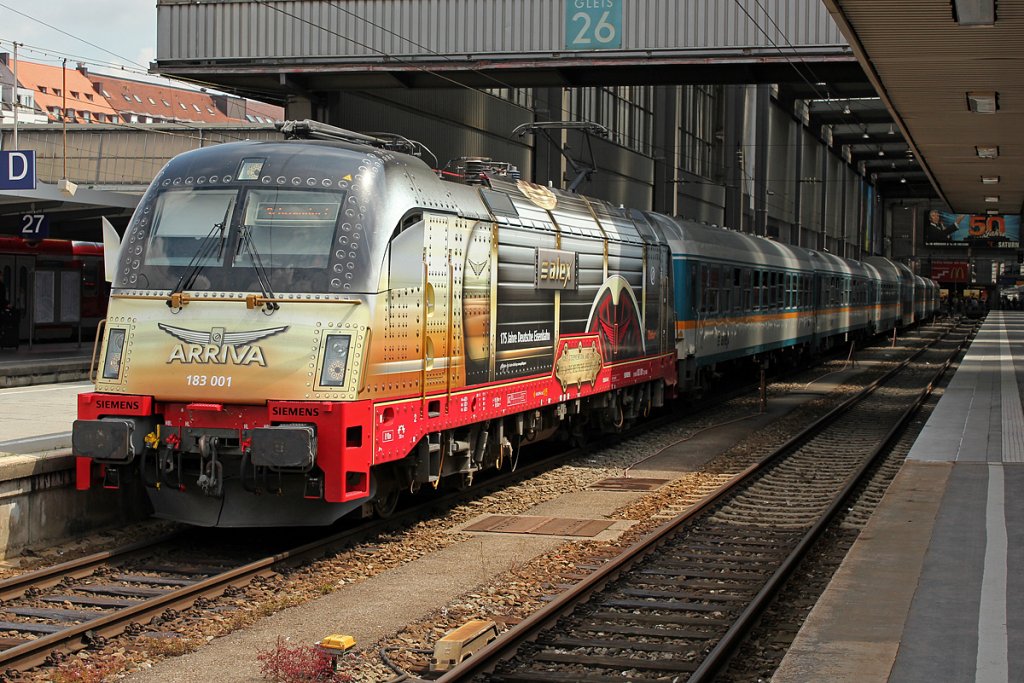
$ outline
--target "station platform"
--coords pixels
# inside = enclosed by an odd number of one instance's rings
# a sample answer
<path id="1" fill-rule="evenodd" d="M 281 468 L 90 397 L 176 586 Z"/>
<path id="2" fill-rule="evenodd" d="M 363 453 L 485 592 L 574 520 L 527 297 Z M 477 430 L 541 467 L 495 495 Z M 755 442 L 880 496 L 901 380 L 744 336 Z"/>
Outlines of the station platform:
<path id="1" fill-rule="evenodd" d="M 991 311 L 884 498 L 804 624 L 772 680 L 776 683 L 821 681 L 894 682 L 1024 681 L 1024 504 L 1024 416 L 1020 392 L 1024 382 L 1024 312 Z"/>
<path id="2" fill-rule="evenodd" d="M 93 341 L 84 341 L 80 344 L 74 342 L 64 343 L 37 343 L 31 346 L 23 344 L 16 349 L 0 349 L 0 388 L 83 380 L 88 378 L 93 346 Z"/>
<path id="3" fill-rule="evenodd" d="M 36 454 L 66 449 L 70 449 L 72 424 L 77 414 L 77 398 L 79 393 L 92 391 L 93 384 L 86 381 L 42 385 L 0 388 L 0 456 L 7 454 Z"/>

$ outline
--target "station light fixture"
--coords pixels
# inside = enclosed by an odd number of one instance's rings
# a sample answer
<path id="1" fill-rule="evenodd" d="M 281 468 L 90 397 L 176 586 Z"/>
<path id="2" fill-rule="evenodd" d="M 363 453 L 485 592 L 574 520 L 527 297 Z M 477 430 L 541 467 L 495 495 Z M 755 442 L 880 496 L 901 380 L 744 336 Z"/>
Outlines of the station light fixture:
<path id="1" fill-rule="evenodd" d="M 999 210 L 997 209 L 987 209 L 986 212 L 987 215 L 999 215 Z"/>
<path id="2" fill-rule="evenodd" d="M 864 139 L 868 139 L 871 137 L 870 136 L 867 130 L 865 128 L 862 134 L 862 135 L 863 140 Z"/>
<path id="3" fill-rule="evenodd" d="M 1000 176 L 981 176 L 981 182 L 984 184 L 998 184 L 1000 180 Z"/>
<path id="4" fill-rule="evenodd" d="M 996 20 L 995 0 L 953 0 L 953 19 L 961 26 L 993 26 Z"/>
<path id="5" fill-rule="evenodd" d="M 978 157 L 983 158 L 997 158 L 999 155 L 999 150 L 998 146 L 976 146 L 976 152 Z"/>
<path id="6" fill-rule="evenodd" d="M 994 113 L 999 109 L 998 100 L 998 93 L 993 90 L 988 92 L 967 92 L 966 94 L 968 107 L 971 112 L 988 114 Z"/>
<path id="7" fill-rule="evenodd" d="M 880 148 L 878 151 L 878 156 L 880 157 L 884 157 L 885 155 L 885 154 L 884 150 Z"/>
<path id="8" fill-rule="evenodd" d="M 903 184 L 907 183 L 907 182 L 906 178 L 901 176 L 900 181 L 900 183 L 904 183 Z"/>
<path id="9" fill-rule="evenodd" d="M 895 135 L 895 131 L 894 124 L 891 123 L 889 127 L 888 134 L 891 135 Z"/>
<path id="10" fill-rule="evenodd" d="M 841 112 L 845 115 L 850 115 L 851 113 L 851 109 L 849 105 L 850 104 L 846 104 Z"/>
<path id="11" fill-rule="evenodd" d="M 986 196 L 984 199 L 986 203 L 995 203 L 999 202 L 999 196 Z"/>

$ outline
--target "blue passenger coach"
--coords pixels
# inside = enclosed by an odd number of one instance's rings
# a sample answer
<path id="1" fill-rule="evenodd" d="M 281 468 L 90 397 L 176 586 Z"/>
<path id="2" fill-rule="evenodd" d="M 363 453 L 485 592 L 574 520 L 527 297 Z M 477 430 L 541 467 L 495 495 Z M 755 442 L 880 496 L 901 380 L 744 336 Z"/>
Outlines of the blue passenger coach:
<path id="1" fill-rule="evenodd" d="M 862 262 L 721 228 L 649 214 L 648 218 L 662 228 L 672 251 L 679 378 L 682 389 L 706 387 L 722 364 L 749 357 L 765 361 L 829 348 L 833 345 L 917 322 L 933 314 L 937 306 L 934 283 L 914 275 L 908 267 L 877 256 Z"/>

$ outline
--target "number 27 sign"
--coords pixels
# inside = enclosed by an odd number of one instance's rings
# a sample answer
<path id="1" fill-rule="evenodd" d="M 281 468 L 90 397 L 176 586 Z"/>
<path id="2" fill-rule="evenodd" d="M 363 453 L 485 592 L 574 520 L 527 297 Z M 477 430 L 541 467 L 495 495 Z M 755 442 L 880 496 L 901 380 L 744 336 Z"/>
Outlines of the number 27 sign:
<path id="1" fill-rule="evenodd" d="M 565 0 L 566 13 L 565 20 L 566 29 L 565 38 L 566 49 L 573 50 L 611 49 L 621 48 L 622 18 L 622 0 Z"/>
<path id="2" fill-rule="evenodd" d="M 22 214 L 20 220 L 20 234 L 24 239 L 31 240 L 43 239 L 49 236 L 49 222 L 48 217 L 44 214 Z"/>

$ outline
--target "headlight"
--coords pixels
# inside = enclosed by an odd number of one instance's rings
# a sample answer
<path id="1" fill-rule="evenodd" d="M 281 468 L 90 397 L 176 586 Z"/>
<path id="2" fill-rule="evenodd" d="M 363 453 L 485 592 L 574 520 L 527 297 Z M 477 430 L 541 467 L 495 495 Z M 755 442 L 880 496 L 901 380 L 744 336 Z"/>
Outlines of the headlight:
<path id="1" fill-rule="evenodd" d="M 120 373 L 126 330 L 118 328 L 113 328 L 109 330 L 102 374 L 103 379 L 115 380 L 119 377 Z"/>
<path id="2" fill-rule="evenodd" d="M 320 380 L 322 386 L 340 387 L 345 384 L 347 364 L 351 337 L 347 335 L 328 335 L 327 339 Z"/>

